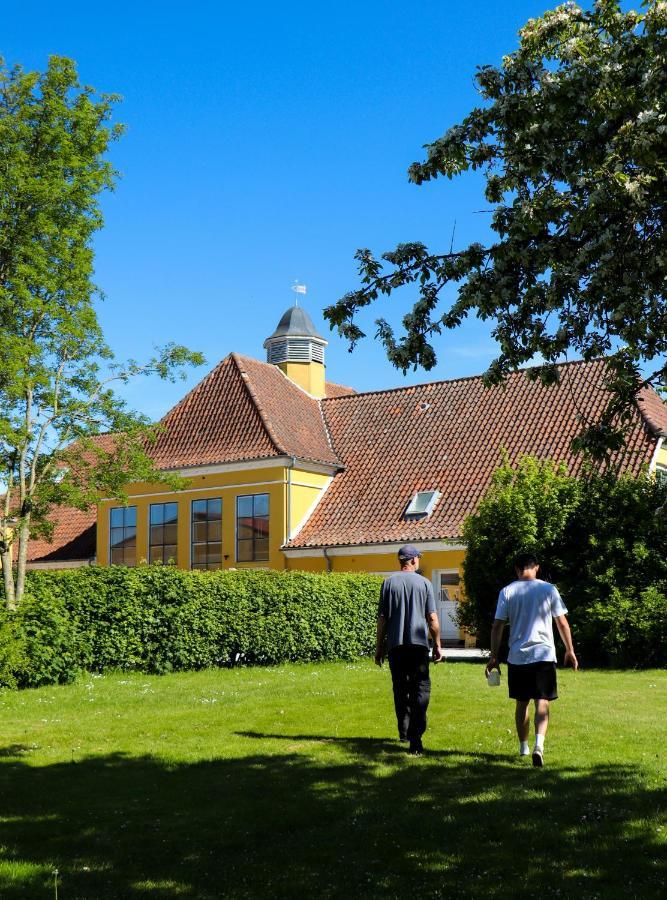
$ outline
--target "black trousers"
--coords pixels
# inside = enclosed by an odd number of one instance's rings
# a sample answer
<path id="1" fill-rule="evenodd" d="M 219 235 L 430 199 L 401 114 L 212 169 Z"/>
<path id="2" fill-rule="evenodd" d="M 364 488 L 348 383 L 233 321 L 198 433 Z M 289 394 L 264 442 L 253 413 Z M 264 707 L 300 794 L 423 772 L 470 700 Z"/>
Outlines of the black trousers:
<path id="1" fill-rule="evenodd" d="M 419 645 L 401 645 L 391 649 L 388 655 L 393 687 L 394 702 L 400 739 L 417 739 L 426 731 L 426 714 L 430 699 L 431 685 L 429 673 L 429 648 Z"/>

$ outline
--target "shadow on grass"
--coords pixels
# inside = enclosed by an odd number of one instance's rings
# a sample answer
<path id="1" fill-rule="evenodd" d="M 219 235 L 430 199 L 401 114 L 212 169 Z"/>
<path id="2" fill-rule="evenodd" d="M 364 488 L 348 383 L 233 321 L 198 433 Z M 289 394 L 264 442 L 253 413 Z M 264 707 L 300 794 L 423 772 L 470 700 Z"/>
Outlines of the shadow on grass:
<path id="1" fill-rule="evenodd" d="M 394 742 L 309 735 L 264 735 L 252 732 L 246 756 L 170 766 L 153 757 L 135 758 L 113 755 L 42 767 L 30 766 L 6 747 L 0 767 L 1 858 L 38 866 L 57 866 L 60 872 L 60 898 L 106 898 L 337 897 L 522 897 L 661 897 L 662 883 L 653 820 L 665 793 L 647 786 L 628 766 L 602 765 L 587 769 L 535 770 L 507 757 L 443 752 L 417 760 L 397 755 Z M 1 898 L 53 897 L 45 872 L 0 881 Z M 298 752 L 262 753 L 257 741 L 281 738 L 299 745 Z M 333 752 L 324 757 L 321 747 L 310 748 L 306 742 L 333 743 Z"/>

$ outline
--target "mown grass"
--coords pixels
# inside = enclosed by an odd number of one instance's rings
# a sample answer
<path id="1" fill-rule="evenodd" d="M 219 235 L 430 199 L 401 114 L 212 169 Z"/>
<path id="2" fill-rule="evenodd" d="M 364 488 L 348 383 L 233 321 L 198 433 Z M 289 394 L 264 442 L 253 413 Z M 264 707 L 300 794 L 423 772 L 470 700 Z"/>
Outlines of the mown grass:
<path id="1" fill-rule="evenodd" d="M 511 704 L 504 689 L 486 688 L 479 665 L 452 662 L 435 668 L 426 757 L 410 759 L 395 739 L 388 672 L 364 662 L 213 671 L 158 677 L 135 675 L 86 677 L 73 686 L 0 694 L 3 737 L 0 748 L 0 898 L 52 898 L 57 868 L 59 900 L 76 898 L 367 897 L 505 897 L 650 898 L 664 896 L 664 758 L 667 679 L 664 672 L 560 672 L 561 699 L 555 702 L 543 771 L 516 757 Z"/>

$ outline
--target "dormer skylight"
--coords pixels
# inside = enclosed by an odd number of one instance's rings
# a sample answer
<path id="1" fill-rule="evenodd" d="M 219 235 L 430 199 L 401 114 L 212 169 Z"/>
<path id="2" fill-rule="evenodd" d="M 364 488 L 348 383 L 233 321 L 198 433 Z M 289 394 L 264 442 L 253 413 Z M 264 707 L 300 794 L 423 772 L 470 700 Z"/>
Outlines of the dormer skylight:
<path id="1" fill-rule="evenodd" d="M 440 492 L 436 490 L 420 491 L 415 494 L 408 505 L 405 512 L 405 516 L 424 517 L 430 515 L 440 496 Z"/>

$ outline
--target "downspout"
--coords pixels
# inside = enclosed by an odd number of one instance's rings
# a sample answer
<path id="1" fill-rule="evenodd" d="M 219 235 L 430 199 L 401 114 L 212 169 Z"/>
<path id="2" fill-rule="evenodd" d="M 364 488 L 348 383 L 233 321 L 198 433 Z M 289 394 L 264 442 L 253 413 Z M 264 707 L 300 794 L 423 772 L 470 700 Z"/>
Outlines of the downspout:
<path id="1" fill-rule="evenodd" d="M 332 573 L 332 561 L 328 554 L 327 548 L 325 546 L 322 551 L 325 561 L 326 559 L 327 573 Z"/>

